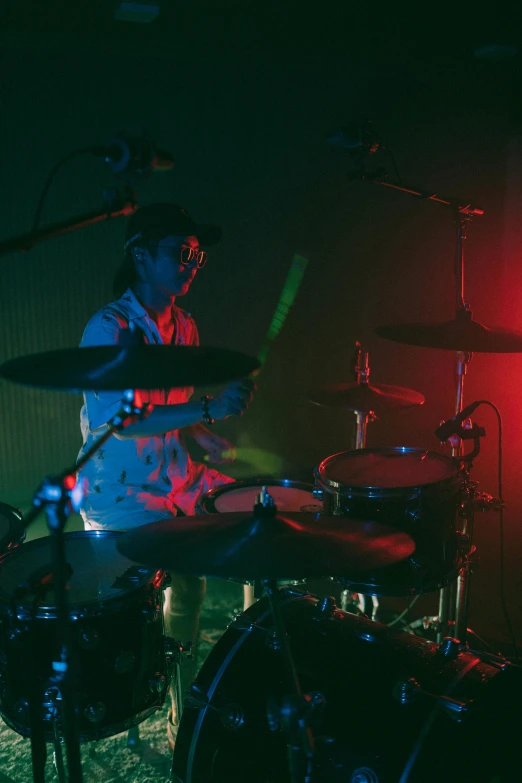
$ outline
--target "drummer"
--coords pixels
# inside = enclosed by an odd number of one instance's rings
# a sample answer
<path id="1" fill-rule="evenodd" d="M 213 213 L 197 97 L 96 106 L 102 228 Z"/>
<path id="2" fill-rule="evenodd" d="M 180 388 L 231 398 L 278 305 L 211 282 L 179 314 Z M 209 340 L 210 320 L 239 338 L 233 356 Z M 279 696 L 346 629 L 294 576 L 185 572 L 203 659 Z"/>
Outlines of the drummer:
<path id="1" fill-rule="evenodd" d="M 191 459 L 186 440 L 188 435 L 207 452 L 209 463 L 220 464 L 231 460 L 233 446 L 208 428 L 214 421 L 242 415 L 251 401 L 254 385 L 250 379 L 230 384 L 214 398 L 191 399 L 193 388 L 144 391 L 141 398 L 155 405 L 149 417 L 127 427 L 124 432 L 106 442 L 84 469 L 88 487 L 81 512 L 86 530 L 123 530 L 179 515 L 195 515 L 198 499 L 207 491 L 232 479 L 217 470 Z M 114 278 L 113 293 L 117 298 L 97 312 L 87 323 L 80 346 L 150 344 L 199 345 L 198 331 L 194 319 L 177 305 L 176 299 L 187 293 L 196 275 L 205 265 L 208 254 L 200 248 L 217 243 L 222 231 L 216 226 L 195 223 L 186 210 L 172 203 L 156 203 L 139 209 L 128 220 L 124 248 L 124 259 Z M 195 648 L 198 635 L 199 617 L 206 587 L 204 577 L 172 575 L 172 582 L 165 595 L 165 622 L 167 635 L 180 640 L 193 640 Z M 122 392 L 85 392 L 81 415 L 83 444 L 80 456 L 102 434 L 108 421 L 121 408 Z M 173 696 L 167 726 L 169 744 L 173 747 L 177 728 L 176 707 Z M 195 676 L 193 663 L 183 667 L 185 690 Z"/>

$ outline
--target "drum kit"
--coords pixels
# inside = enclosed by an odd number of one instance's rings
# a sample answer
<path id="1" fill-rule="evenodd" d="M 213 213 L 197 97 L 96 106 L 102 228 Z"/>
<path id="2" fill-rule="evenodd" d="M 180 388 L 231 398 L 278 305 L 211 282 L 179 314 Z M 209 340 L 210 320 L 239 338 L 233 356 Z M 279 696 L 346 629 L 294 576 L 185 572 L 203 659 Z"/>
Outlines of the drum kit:
<path id="1" fill-rule="evenodd" d="M 11 728 L 32 740 L 34 782 L 44 781 L 45 743 L 53 742 L 58 760 L 65 744 L 68 765 L 57 764 L 59 781 L 82 781 L 79 744 L 131 729 L 163 706 L 171 676 L 178 681 L 184 644 L 163 636 L 162 595 L 168 572 L 209 575 L 257 586 L 257 600 L 233 620 L 208 657 L 181 706 L 171 783 L 319 783 L 405 783 L 413 781 L 509 781 L 521 777 L 516 748 L 521 719 L 515 717 L 522 692 L 522 670 L 504 657 L 470 649 L 466 637 L 475 494 L 470 470 L 483 429 L 467 424 L 463 398 L 464 376 L 473 351 L 522 352 L 522 333 L 484 327 L 473 320 L 462 295 L 464 213 L 457 218 L 459 295 L 456 320 L 444 323 L 382 326 L 377 333 L 402 343 L 457 351 L 457 412 L 444 429 L 445 438 L 452 437 L 453 456 L 408 447 L 366 448 L 366 428 L 375 416 L 424 403 L 423 395 L 403 387 L 369 384 L 369 359 L 357 344 L 354 381 L 311 391 L 310 402 L 355 412 L 357 424 L 354 449 L 326 457 L 316 468 L 312 485 L 277 478 L 242 481 L 216 488 L 202 497 L 198 516 L 166 519 L 122 533 L 63 533 L 67 515 L 81 504 L 81 469 L 108 437 L 148 412 L 131 390 L 125 393 L 120 411 L 91 450 L 59 476 L 46 478 L 36 493 L 33 508 L 25 517 L 0 503 L 2 555 L 0 563 L 0 715 Z M 236 352 L 185 346 L 106 346 L 58 351 L 11 360 L 0 366 L 0 375 L 14 382 L 54 389 L 111 390 L 153 388 L 218 383 L 246 376 L 257 368 L 257 361 Z M 437 642 L 414 636 L 337 607 L 333 598 L 309 593 L 306 581 L 328 577 L 345 590 L 368 596 L 413 596 L 440 589 Z M 43 508 L 51 536 L 22 544 L 24 532 Z M 461 441 L 470 436 L 476 443 L 471 454 L 464 455 Z"/>

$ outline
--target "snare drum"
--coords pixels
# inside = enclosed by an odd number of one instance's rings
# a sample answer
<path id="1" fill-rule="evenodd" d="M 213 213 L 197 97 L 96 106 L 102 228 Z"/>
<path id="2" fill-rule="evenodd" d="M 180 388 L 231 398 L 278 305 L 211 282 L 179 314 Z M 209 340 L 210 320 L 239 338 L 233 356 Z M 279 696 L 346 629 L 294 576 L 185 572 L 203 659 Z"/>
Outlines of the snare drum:
<path id="1" fill-rule="evenodd" d="M 252 512 L 258 496 L 261 490 L 265 486 L 272 497 L 279 512 L 291 511 L 295 512 L 302 511 L 320 512 L 322 508 L 321 503 L 316 500 L 313 494 L 313 486 L 309 484 L 285 479 L 263 478 L 256 478 L 221 485 L 211 490 L 202 496 L 200 503 L 200 513 Z M 307 580 L 278 580 L 279 585 L 294 585 L 302 583 Z M 254 582 L 241 582 L 247 585 L 254 585 Z M 252 601 L 245 596 L 245 604 Z M 256 591 L 256 596 L 261 589 L 259 585 Z M 229 581 L 239 581 L 233 579 Z"/>
<path id="2" fill-rule="evenodd" d="M 200 513 L 226 513 L 231 512 L 252 511 L 259 493 L 264 485 L 273 498 L 278 511 L 307 511 L 316 512 L 321 511 L 321 504 L 314 498 L 312 485 L 305 483 L 283 479 L 265 478 L 256 478 L 248 480 L 243 480 L 218 486 L 202 496 L 200 503 Z"/>
<path id="3" fill-rule="evenodd" d="M 460 462 L 438 453 L 415 448 L 396 447 L 347 451 L 329 457 L 320 463 L 314 474 L 318 488 L 322 490 L 324 513 L 375 521 L 397 528 L 409 534 L 415 540 L 416 550 L 407 560 L 388 567 L 335 579 L 344 587 L 363 594 L 395 596 L 411 595 L 439 589 L 457 576 L 462 560 L 458 528 L 459 514 L 466 478 Z"/>
<path id="4" fill-rule="evenodd" d="M 522 670 L 499 657 L 462 649 L 451 640 L 440 645 L 339 610 L 329 600 L 287 589 L 280 592 L 281 612 L 303 693 L 311 695 L 306 713 L 316 741 L 315 763 L 311 778 L 316 783 L 439 783 L 446 780 L 462 783 L 505 783 L 521 779 L 521 766 L 518 741 L 522 727 L 519 706 L 522 695 Z M 287 738 L 281 707 L 290 693 L 283 658 L 274 637 L 274 621 L 267 598 L 263 598 L 231 623 L 202 666 L 184 707 L 174 752 L 173 780 L 185 783 L 222 783 L 226 781 L 288 783 L 294 779 L 288 768 Z"/>
<path id="5" fill-rule="evenodd" d="M 71 574 L 68 591 L 70 626 L 77 684 L 78 730 L 81 741 L 95 740 L 117 734 L 143 721 L 162 706 L 168 689 L 171 665 L 165 653 L 165 638 L 163 634 L 162 589 L 165 573 L 135 565 L 116 550 L 117 531 L 72 532 L 65 535 L 66 558 Z M 59 683 L 53 682 L 52 662 L 59 659 L 56 608 L 52 589 L 37 602 L 27 588 L 30 582 L 52 572 L 52 542 L 48 536 L 20 546 L 3 558 L 0 564 L 0 712 L 5 722 L 22 736 L 30 736 L 29 701 L 31 682 L 40 681 L 43 692 L 42 720 L 46 741 L 53 742 L 53 723 L 59 716 L 60 694 Z M 14 599 L 15 592 L 23 594 L 25 588 L 27 596 Z"/>

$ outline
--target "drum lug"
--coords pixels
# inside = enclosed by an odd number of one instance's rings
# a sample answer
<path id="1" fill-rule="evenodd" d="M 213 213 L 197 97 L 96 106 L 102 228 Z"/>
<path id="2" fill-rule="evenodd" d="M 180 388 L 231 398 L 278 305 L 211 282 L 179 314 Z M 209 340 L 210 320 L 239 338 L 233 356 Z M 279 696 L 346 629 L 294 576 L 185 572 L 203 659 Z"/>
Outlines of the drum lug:
<path id="1" fill-rule="evenodd" d="M 331 596 L 325 596 L 317 603 L 316 608 L 317 613 L 323 618 L 328 617 L 332 617 L 336 613 L 337 609 L 335 599 Z"/>
<path id="2" fill-rule="evenodd" d="M 162 693 L 165 689 L 167 685 L 167 679 L 164 674 L 159 673 L 155 673 L 155 675 L 149 679 L 149 687 L 152 693 Z"/>
<path id="3" fill-rule="evenodd" d="M 423 690 L 414 678 L 410 678 L 407 680 L 398 682 L 393 689 L 393 695 L 402 705 L 408 705 L 416 702 L 421 697 L 426 697 L 436 700 L 440 706 L 447 712 L 450 717 L 458 722 L 462 721 L 464 715 L 472 704 L 472 700 L 466 701 L 459 701 L 445 695 L 433 694 Z"/>
<path id="4" fill-rule="evenodd" d="M 322 501 L 324 500 L 324 490 L 320 488 L 315 488 L 312 490 L 312 494 L 315 499 Z"/>
<path id="5" fill-rule="evenodd" d="M 82 649 L 91 650 L 95 649 L 99 645 L 100 641 L 100 636 L 98 632 L 94 630 L 89 631 L 85 630 L 80 630 L 78 634 L 78 644 Z"/>
<path id="6" fill-rule="evenodd" d="M 106 706 L 103 702 L 99 701 L 88 705 L 84 710 L 84 718 L 91 723 L 96 724 L 101 722 L 105 718 L 106 712 Z"/>
<path id="7" fill-rule="evenodd" d="M 181 663 L 182 657 L 191 658 L 193 654 L 193 642 L 191 641 L 184 642 L 176 640 L 168 636 L 164 636 L 164 649 L 165 655 L 168 660 L 173 660 L 177 663 Z"/>

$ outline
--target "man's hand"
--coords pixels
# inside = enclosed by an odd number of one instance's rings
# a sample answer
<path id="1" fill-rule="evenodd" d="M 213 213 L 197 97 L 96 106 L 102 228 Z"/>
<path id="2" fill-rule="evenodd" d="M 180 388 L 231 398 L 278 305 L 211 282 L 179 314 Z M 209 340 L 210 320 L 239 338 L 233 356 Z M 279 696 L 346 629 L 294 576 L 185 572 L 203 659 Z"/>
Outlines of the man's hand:
<path id="1" fill-rule="evenodd" d="M 235 458 L 235 447 L 225 439 L 201 426 L 194 427 L 191 434 L 195 441 L 207 452 L 207 456 L 206 460 L 214 464 L 225 464 L 233 462 Z"/>
<path id="2" fill-rule="evenodd" d="M 230 416 L 241 416 L 246 410 L 252 400 L 253 392 L 256 387 L 254 382 L 248 378 L 230 383 L 220 394 L 210 400 L 208 404 L 208 409 L 211 417 L 217 420 L 222 420 Z"/>

